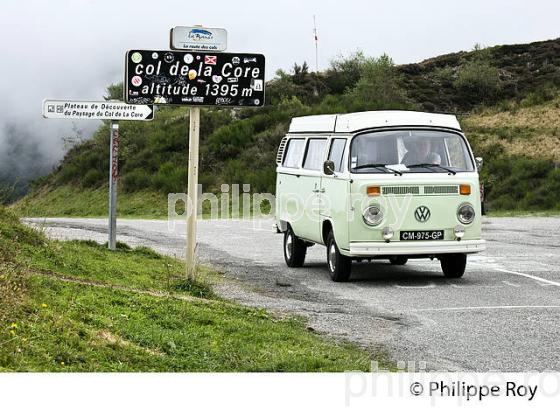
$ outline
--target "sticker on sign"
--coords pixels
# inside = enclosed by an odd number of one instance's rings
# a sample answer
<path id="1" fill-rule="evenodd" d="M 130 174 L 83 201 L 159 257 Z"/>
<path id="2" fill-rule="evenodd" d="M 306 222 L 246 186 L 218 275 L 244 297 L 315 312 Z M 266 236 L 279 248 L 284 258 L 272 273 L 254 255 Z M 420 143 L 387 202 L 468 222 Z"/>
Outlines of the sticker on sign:
<path id="1" fill-rule="evenodd" d="M 171 30 L 171 40 L 170 45 L 171 49 L 180 50 L 216 51 L 224 51 L 227 47 L 227 30 L 220 28 L 209 28 L 197 26 L 177 26 Z"/>
<path id="2" fill-rule="evenodd" d="M 131 50 L 126 54 L 125 83 L 125 101 L 131 104 L 163 104 L 219 106 L 237 106 L 256 107 L 264 105 L 265 97 L 265 57 L 261 54 L 228 53 L 163 51 L 145 50 Z"/>
<path id="3" fill-rule="evenodd" d="M 47 100 L 43 100 L 43 117 L 50 119 L 81 119 L 104 120 L 118 120 L 149 121 L 153 119 L 153 105 L 133 105 L 122 102 L 114 101 L 80 101 L 58 100 Z"/>

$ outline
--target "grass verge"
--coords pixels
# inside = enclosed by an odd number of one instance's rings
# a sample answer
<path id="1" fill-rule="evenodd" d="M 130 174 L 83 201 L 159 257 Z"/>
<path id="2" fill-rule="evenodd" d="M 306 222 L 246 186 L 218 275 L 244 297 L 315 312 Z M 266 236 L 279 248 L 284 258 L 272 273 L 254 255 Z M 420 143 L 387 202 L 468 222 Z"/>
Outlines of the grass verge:
<path id="1" fill-rule="evenodd" d="M 262 309 L 249 308 L 216 297 L 210 288 L 216 274 L 206 269 L 200 282 L 188 283 L 181 279 L 184 267 L 177 260 L 159 255 L 146 248 L 131 249 L 124 246 L 112 253 L 94 242 L 62 242 L 47 240 L 39 233 L 21 225 L 12 213 L 0 208 L 0 371 L 274 371 L 321 371 L 368 370 L 371 359 L 378 360 L 391 368 L 382 354 L 374 357 L 354 345 L 338 342 L 307 330 L 304 321 L 297 317 L 278 317 Z"/>
<path id="2" fill-rule="evenodd" d="M 28 195 L 15 203 L 12 207 L 20 216 L 27 217 L 41 216 L 46 217 L 107 217 L 108 209 L 108 187 L 103 187 L 92 189 L 79 188 L 69 184 L 54 188 L 43 189 Z M 117 213 L 120 218 L 133 217 L 147 219 L 157 219 L 166 218 L 168 213 L 167 202 L 167 195 L 159 192 L 147 191 L 141 191 L 130 193 L 119 191 L 119 199 L 117 207 Z"/>
<path id="3" fill-rule="evenodd" d="M 96 188 L 82 188 L 69 184 L 53 188 L 45 188 L 29 194 L 11 206 L 11 209 L 23 217 L 99 217 L 106 218 L 108 214 L 108 190 L 107 186 Z M 119 218 L 158 219 L 168 219 L 168 198 L 166 193 L 145 190 L 131 193 L 119 191 L 118 196 L 117 214 Z M 208 198 L 202 201 L 202 219 L 220 218 L 225 215 L 232 216 L 232 199 L 229 197 L 229 207 L 227 211 L 222 211 L 220 200 L 220 194 L 216 194 L 213 204 Z M 236 218 L 254 214 L 254 206 L 260 206 L 260 215 L 265 217 L 270 214 L 271 204 L 265 200 L 252 197 L 248 210 L 244 210 L 242 194 L 240 196 Z M 178 199 L 176 206 L 177 219 L 184 213 L 184 203 Z"/>

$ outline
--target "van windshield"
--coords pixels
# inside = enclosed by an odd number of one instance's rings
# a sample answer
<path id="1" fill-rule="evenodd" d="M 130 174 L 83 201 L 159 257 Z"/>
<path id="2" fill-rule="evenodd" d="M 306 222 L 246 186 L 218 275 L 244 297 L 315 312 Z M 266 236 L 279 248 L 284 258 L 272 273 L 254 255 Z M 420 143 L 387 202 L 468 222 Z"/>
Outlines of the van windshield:
<path id="1" fill-rule="evenodd" d="M 469 150 L 463 137 L 458 134 L 450 132 L 431 130 L 396 130 L 365 133 L 354 137 L 351 147 L 350 163 L 351 173 L 374 173 L 391 172 L 391 168 L 402 172 L 413 173 L 436 172 L 466 172 L 473 171 L 474 167 Z"/>

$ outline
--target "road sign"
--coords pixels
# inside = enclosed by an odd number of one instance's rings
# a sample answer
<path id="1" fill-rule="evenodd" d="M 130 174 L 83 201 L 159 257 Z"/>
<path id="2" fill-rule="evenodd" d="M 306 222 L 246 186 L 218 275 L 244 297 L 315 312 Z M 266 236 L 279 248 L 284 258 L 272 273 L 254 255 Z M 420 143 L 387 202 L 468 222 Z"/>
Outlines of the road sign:
<path id="1" fill-rule="evenodd" d="M 121 102 L 107 101 L 78 101 L 56 100 L 43 100 L 43 117 L 50 119 L 70 119 L 125 120 L 148 121 L 153 120 L 153 106 L 149 105 L 132 105 Z"/>
<path id="2" fill-rule="evenodd" d="M 117 194 L 118 166 L 119 131 L 118 120 L 135 121 L 149 121 L 153 119 L 153 105 L 132 105 L 117 101 L 80 101 L 58 100 L 43 100 L 43 117 L 49 119 L 78 119 L 101 120 L 110 120 L 110 150 L 109 195 L 109 233 L 108 247 L 112 250 L 116 250 L 116 216 Z"/>
<path id="3" fill-rule="evenodd" d="M 207 51 L 224 51 L 227 47 L 227 32 L 225 29 L 217 28 L 209 28 L 197 26 L 178 26 L 171 29 L 170 44 L 171 49 L 180 50 Z"/>
<path id="4" fill-rule="evenodd" d="M 251 106 L 255 107 L 264 105 L 265 89 L 265 57 L 261 54 L 193 52 L 141 50 L 131 50 L 126 53 L 125 84 L 125 101 L 130 104 L 172 104 L 196 106 Z"/>

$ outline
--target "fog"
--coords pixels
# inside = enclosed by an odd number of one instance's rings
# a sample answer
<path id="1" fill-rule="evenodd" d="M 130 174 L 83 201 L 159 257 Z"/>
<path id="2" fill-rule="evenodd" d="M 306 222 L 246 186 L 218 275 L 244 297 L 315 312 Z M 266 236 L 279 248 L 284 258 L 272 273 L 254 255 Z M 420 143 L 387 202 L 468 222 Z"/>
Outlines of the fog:
<path id="1" fill-rule="evenodd" d="M 96 121 L 45 120 L 41 116 L 41 103 L 44 98 L 93 100 L 101 99 L 108 84 L 122 81 L 125 51 L 133 48 L 168 49 L 170 27 L 178 25 L 202 24 L 211 27 L 225 27 L 228 31 L 228 51 L 264 53 L 267 59 L 267 78 L 271 79 L 278 68 L 289 70 L 293 63 L 307 61 L 311 68 L 315 68 L 315 51 L 313 37 L 313 14 L 317 16 L 319 40 L 319 69 L 325 69 L 333 57 L 358 50 L 376 56 L 386 52 L 398 63 L 414 62 L 443 53 L 469 49 L 476 43 L 487 45 L 528 42 L 559 37 L 557 18 L 560 14 L 560 4 L 556 1 L 537 0 L 530 2 L 515 0 L 452 2 L 443 0 L 407 1 L 368 1 L 364 0 L 328 1 L 233 1 L 218 0 L 206 2 L 128 0 L 124 1 L 63 0 L 39 1 L 3 0 L 0 16 L 0 91 L 0 181 L 9 176 L 26 179 L 46 172 L 59 161 L 64 152 L 63 137 L 73 136 L 79 129 L 87 138 L 100 124 Z"/>

